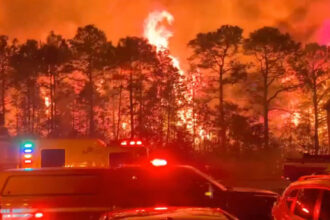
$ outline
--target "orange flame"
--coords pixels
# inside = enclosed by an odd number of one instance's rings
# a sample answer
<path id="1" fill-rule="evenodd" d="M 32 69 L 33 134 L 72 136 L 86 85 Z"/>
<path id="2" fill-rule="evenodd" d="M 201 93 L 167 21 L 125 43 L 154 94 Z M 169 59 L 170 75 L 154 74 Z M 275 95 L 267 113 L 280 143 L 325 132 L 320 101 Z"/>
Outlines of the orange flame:
<path id="1" fill-rule="evenodd" d="M 174 34 L 167 28 L 166 23 L 169 25 L 173 24 L 174 19 L 173 15 L 167 11 L 163 10 L 164 11 L 155 11 L 150 13 L 144 22 L 144 37 L 148 40 L 150 44 L 155 46 L 158 52 L 164 51 L 169 49 L 169 40 Z M 181 120 L 178 122 L 177 126 L 185 126 L 193 134 L 193 113 L 191 108 L 187 109 L 179 110 L 178 115 Z M 185 75 L 183 70 L 181 69 L 179 59 L 171 55 L 169 55 L 172 61 L 172 65 L 178 69 L 181 76 Z M 185 95 L 186 101 L 191 102 L 192 100 L 192 90 L 190 87 Z M 201 129 L 198 134 L 202 137 L 200 138 L 208 137 Z"/>
<path id="2" fill-rule="evenodd" d="M 167 21 L 170 26 L 175 18 L 168 12 L 164 10 L 162 11 L 155 11 L 149 14 L 148 18 L 145 20 L 144 25 L 144 37 L 148 38 L 149 43 L 157 47 L 157 51 L 162 51 L 168 49 L 169 41 L 168 43 L 169 38 L 173 36 L 172 32 L 168 30 L 164 24 L 162 24 L 163 21 Z"/>

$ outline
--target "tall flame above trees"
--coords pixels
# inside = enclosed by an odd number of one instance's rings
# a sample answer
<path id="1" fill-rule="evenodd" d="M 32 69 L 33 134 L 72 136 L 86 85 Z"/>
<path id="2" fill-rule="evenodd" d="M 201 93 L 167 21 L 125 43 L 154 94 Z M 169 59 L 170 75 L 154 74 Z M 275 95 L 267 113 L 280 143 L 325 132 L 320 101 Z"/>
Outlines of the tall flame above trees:
<path id="1" fill-rule="evenodd" d="M 170 26 L 174 20 L 173 15 L 168 12 L 164 10 L 162 11 L 157 11 L 151 12 L 144 22 L 144 36 L 148 39 L 149 43 L 153 45 L 157 48 L 157 52 L 168 53 L 169 47 L 169 39 L 174 35 L 171 31 L 167 29 L 166 25 L 162 22 L 167 22 Z M 192 111 L 189 107 L 178 111 L 178 114 L 181 121 L 187 126 L 188 130 L 192 131 L 191 118 L 192 120 Z M 175 57 L 170 54 L 166 55 L 171 59 L 172 66 L 178 69 L 179 74 L 182 76 L 180 78 L 181 84 L 184 79 L 184 72 L 180 65 L 179 59 Z M 189 102 L 191 102 L 191 95 L 189 90 L 185 95 L 185 99 Z M 182 122 L 178 122 L 179 125 L 182 125 Z"/>

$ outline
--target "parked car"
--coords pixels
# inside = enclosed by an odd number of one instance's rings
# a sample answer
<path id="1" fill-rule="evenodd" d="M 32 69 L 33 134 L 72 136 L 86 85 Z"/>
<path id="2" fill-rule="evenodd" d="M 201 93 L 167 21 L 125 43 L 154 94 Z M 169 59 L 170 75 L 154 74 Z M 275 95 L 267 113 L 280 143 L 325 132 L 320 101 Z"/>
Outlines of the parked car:
<path id="1" fill-rule="evenodd" d="M 330 220 L 330 175 L 312 175 L 302 177 L 297 181 L 289 185 L 281 197 L 279 197 L 272 210 L 273 215 L 276 220 L 288 220 L 295 219 L 300 220 L 304 219 L 311 220 Z"/>
<path id="2" fill-rule="evenodd" d="M 0 178 L 1 198 L 1 212 L 4 219 L 15 219 L 15 216 L 36 216 L 37 214 L 45 219 L 76 219 L 79 215 L 79 219 L 98 219 L 102 214 L 114 211 L 147 207 L 157 207 L 161 206 L 170 207 L 222 208 L 241 219 L 269 219 L 271 215 L 271 208 L 278 194 L 266 191 L 239 188 L 237 190 L 228 188 L 191 166 L 179 165 L 168 165 L 166 161 L 159 159 L 154 159 L 150 165 L 132 165 L 113 169 L 63 168 L 53 168 L 30 170 L 13 170 L 1 173 Z"/>

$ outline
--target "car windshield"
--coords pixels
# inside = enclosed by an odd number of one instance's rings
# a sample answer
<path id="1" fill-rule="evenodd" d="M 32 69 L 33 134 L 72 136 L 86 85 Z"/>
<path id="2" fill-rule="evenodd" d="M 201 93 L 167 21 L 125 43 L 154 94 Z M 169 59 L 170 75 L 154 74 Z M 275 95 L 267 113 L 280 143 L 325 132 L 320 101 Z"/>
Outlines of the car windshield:
<path id="1" fill-rule="evenodd" d="M 216 187 L 209 182 L 209 181 L 192 170 L 183 168 L 167 169 L 169 168 L 158 168 L 156 169 L 127 169 L 124 171 L 119 169 L 114 172 L 112 178 L 111 190 L 114 196 L 115 205 L 121 208 L 167 205 L 168 206 L 210 206 L 213 195 Z"/>

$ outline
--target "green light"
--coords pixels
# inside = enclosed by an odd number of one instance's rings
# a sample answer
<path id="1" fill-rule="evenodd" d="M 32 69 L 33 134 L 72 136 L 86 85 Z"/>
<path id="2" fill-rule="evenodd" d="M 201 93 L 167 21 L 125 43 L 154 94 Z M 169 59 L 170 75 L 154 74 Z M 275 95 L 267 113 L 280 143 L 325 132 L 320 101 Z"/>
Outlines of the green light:
<path id="1" fill-rule="evenodd" d="M 26 148 L 31 148 L 35 145 L 31 142 L 25 142 L 24 144 L 23 142 L 23 147 Z"/>

